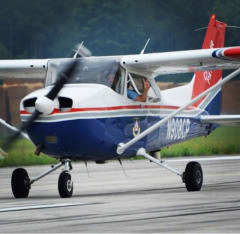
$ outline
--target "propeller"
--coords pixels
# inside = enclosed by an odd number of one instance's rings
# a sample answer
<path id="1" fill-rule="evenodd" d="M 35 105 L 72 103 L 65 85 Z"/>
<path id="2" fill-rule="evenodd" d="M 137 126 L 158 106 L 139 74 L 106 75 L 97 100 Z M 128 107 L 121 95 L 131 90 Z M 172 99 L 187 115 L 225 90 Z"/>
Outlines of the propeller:
<path id="1" fill-rule="evenodd" d="M 76 68 L 80 63 L 81 62 L 75 59 L 74 60 L 64 65 L 60 71 L 58 73 L 55 85 L 53 87 L 46 95 L 38 98 L 35 103 L 35 110 L 31 116 L 29 117 L 27 121 L 23 123 L 17 132 L 16 132 L 11 136 L 7 138 L 2 147 L 6 152 L 21 134 L 24 131 L 41 115 L 46 115 L 51 113 L 54 108 L 53 103 L 53 101 L 57 96 L 60 91 L 67 82 L 67 81 L 71 79 L 75 73 Z"/>

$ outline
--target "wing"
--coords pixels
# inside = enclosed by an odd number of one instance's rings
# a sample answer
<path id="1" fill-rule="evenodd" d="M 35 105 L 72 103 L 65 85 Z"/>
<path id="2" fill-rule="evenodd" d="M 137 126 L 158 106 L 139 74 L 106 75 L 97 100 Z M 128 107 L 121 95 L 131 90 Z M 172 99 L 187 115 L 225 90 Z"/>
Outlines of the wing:
<path id="1" fill-rule="evenodd" d="M 210 49 L 204 49 L 183 51 L 169 52 L 157 53 L 143 54 L 137 55 L 123 56 L 121 62 L 122 66 L 126 68 L 130 72 L 149 77 L 155 77 L 159 75 L 168 74 L 185 73 L 206 70 L 211 70 L 234 69 L 240 67 L 240 46 L 236 47 L 230 47 Z"/>
<path id="2" fill-rule="evenodd" d="M 240 115 L 210 115 L 208 116 L 201 116 L 201 122 L 204 123 L 214 123 L 222 125 L 233 126 L 240 126 Z"/>
<path id="3" fill-rule="evenodd" d="M 0 60 L 0 78 L 5 78 L 3 79 L 12 78 L 37 78 L 41 79 L 45 78 L 47 70 L 48 63 L 48 59 L 21 59 L 17 60 Z"/>

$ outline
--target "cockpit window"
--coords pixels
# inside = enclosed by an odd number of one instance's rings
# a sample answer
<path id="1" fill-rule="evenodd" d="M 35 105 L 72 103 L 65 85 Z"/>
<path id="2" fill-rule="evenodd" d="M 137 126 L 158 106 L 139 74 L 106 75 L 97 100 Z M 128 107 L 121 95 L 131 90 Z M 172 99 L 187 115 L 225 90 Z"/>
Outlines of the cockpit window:
<path id="1" fill-rule="evenodd" d="M 150 79 L 146 79 L 146 77 L 131 73 L 128 73 L 127 82 L 127 94 L 128 98 L 135 100 L 136 97 L 139 96 L 141 97 L 144 92 L 144 80 L 147 80 L 150 86 L 148 91 L 147 92 L 147 97 L 144 102 L 146 101 L 155 103 L 160 101 L 160 97 L 161 97 L 159 88 L 157 86 L 154 80 Z M 138 99 L 139 102 L 139 100 L 143 101 L 140 99 Z M 134 93 L 136 94 L 131 94 Z"/>
<path id="2" fill-rule="evenodd" d="M 79 60 L 79 65 L 76 69 L 75 75 L 66 83 L 93 83 L 105 85 L 111 88 L 116 85 L 118 81 L 119 76 L 118 78 L 119 63 L 112 59 L 105 59 L 97 58 L 99 59 L 81 58 L 83 59 Z M 55 60 L 53 60 L 53 62 L 49 64 L 49 70 L 47 75 L 46 84 L 47 85 L 55 84 L 57 75 L 58 69 L 60 66 L 65 65 L 66 61 L 62 61 L 62 64 Z"/>

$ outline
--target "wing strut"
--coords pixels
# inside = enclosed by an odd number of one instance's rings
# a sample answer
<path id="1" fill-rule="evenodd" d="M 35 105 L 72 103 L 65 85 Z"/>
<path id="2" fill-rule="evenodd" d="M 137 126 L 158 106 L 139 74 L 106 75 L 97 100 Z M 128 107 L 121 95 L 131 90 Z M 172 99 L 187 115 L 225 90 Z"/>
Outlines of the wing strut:
<path id="1" fill-rule="evenodd" d="M 209 93 L 216 89 L 217 89 L 240 73 L 240 68 L 239 68 L 230 74 L 225 78 L 202 93 L 201 94 L 197 96 L 189 102 L 167 116 L 150 127 L 144 131 L 139 135 L 132 139 L 126 143 L 120 143 L 117 148 L 117 153 L 120 155 L 125 152 L 125 150 L 147 135 L 159 128 L 160 126 L 164 124 L 170 119 L 174 117 L 181 112 L 205 96 Z"/>

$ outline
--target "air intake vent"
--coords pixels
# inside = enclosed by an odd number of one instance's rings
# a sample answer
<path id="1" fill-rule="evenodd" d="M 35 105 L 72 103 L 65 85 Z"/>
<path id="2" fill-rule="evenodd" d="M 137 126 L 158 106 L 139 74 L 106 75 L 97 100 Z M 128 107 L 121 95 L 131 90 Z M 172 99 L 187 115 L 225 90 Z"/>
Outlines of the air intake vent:
<path id="1" fill-rule="evenodd" d="M 37 99 L 38 98 L 30 98 L 32 99 L 28 99 L 24 100 L 23 104 L 24 110 L 30 113 L 33 113 L 35 110 L 35 103 Z"/>
<path id="2" fill-rule="evenodd" d="M 29 107 L 35 107 L 35 103 L 37 99 L 38 98 L 30 98 L 32 99 L 28 99 L 23 102 L 23 104 L 24 108 Z"/>
<path id="3" fill-rule="evenodd" d="M 59 110 L 63 112 L 69 111 L 72 107 L 73 103 L 72 99 L 64 97 L 58 97 L 59 105 Z"/>

